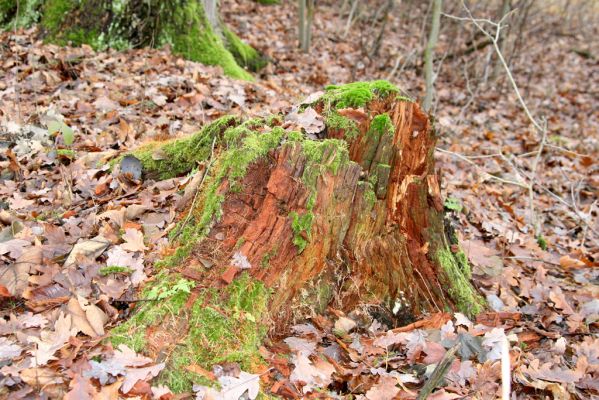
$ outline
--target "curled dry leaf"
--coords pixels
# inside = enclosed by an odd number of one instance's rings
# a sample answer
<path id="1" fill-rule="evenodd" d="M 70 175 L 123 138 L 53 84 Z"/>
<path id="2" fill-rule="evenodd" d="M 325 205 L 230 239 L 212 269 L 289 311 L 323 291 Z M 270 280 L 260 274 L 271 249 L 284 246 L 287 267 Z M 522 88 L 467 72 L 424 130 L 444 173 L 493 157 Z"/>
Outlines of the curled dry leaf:
<path id="1" fill-rule="evenodd" d="M 90 259 L 94 259 L 98 257 L 107 249 L 110 244 L 110 241 L 102 236 L 95 236 L 97 237 L 87 240 L 81 240 L 75 244 L 68 257 L 64 264 L 64 267 L 68 267 L 74 265 L 78 262 L 78 258 L 82 257 Z"/>

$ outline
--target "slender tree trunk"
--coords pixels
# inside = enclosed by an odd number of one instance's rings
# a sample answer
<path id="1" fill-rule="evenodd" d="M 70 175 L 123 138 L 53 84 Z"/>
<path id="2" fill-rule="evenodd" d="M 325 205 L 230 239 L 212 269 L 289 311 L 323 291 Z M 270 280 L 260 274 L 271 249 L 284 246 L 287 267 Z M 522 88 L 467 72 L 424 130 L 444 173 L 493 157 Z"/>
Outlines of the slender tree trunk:
<path id="1" fill-rule="evenodd" d="M 304 52 L 305 45 L 304 40 L 305 42 L 306 17 L 306 0 L 298 0 L 298 11 L 299 15 L 298 22 L 299 22 L 298 37 L 299 46 Z"/>
<path id="2" fill-rule="evenodd" d="M 305 47 L 304 52 L 308 52 L 311 46 L 312 36 L 312 27 L 314 19 L 315 7 L 315 0 L 307 0 L 307 20 L 305 33 L 306 37 L 305 42 Z"/>
<path id="3" fill-rule="evenodd" d="M 500 34 L 499 41 L 499 47 L 502 54 L 506 55 L 507 42 L 507 38 L 509 34 L 509 28 L 505 26 Z M 502 71 L 503 67 L 501 61 L 496 57 L 491 76 L 491 81 L 496 82 Z M 503 0 L 500 15 L 500 19 L 502 22 L 511 10 L 511 0 Z"/>
<path id="4" fill-rule="evenodd" d="M 430 32 L 424 55 L 425 66 L 424 66 L 426 90 L 425 97 L 423 101 L 423 109 L 428 112 L 431 108 L 432 104 L 434 88 L 434 82 L 435 78 L 433 69 L 434 53 L 438 39 L 440 26 L 440 18 L 442 6 L 442 0 L 432 0 L 433 8 L 432 6 L 431 25 Z"/>
<path id="5" fill-rule="evenodd" d="M 311 45 L 312 29 L 312 25 L 314 16 L 315 0 L 298 0 L 299 22 L 299 46 L 302 51 L 306 53 L 309 51 Z"/>

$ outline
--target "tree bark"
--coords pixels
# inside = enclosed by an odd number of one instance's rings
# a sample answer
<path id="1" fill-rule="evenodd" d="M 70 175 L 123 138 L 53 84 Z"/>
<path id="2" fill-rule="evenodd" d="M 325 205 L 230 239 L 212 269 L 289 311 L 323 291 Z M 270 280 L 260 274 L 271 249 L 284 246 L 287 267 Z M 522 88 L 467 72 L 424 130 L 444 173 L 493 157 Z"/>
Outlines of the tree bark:
<path id="1" fill-rule="evenodd" d="M 174 52 L 194 61 L 198 61 L 210 65 L 221 65 L 227 75 L 242 79 L 252 79 L 250 74 L 244 68 L 257 72 L 266 63 L 261 55 L 254 49 L 240 40 L 221 20 L 219 12 L 219 4 L 217 0 L 175 0 L 167 2 L 158 0 L 128 0 L 124 1 L 108 0 L 48 0 L 27 2 L 14 0 L 0 1 L 0 26 L 17 27 L 27 26 L 38 23 L 42 37 L 47 41 L 63 45 L 74 45 L 87 44 L 97 49 L 109 47 L 120 49 L 142 47 L 146 46 L 155 47 L 170 45 Z M 27 3 L 29 7 L 23 7 L 23 3 Z"/>
<path id="2" fill-rule="evenodd" d="M 321 131 L 310 135 L 296 131 L 276 117 L 242 122 L 232 117 L 217 120 L 192 137 L 144 147 L 131 153 L 141 161 L 146 177 L 167 177 L 187 171 L 199 164 L 203 174 L 196 198 L 182 215 L 179 227 L 172 232 L 174 252 L 162 262 L 162 282 L 176 276 L 196 282 L 198 293 L 184 302 L 192 315 L 184 318 L 189 327 L 202 325 L 203 332 L 211 329 L 205 318 L 199 319 L 192 316 L 211 308 L 218 309 L 218 316 L 238 315 L 241 307 L 259 327 L 267 325 L 281 333 L 289 322 L 324 312 L 328 306 L 346 311 L 359 309 L 367 313 L 371 306 L 394 311 L 397 323 L 407 323 L 424 313 L 457 309 L 471 316 L 481 309 L 482 301 L 470 283 L 470 270 L 454 236 L 444 225 L 444 209 L 433 159 L 436 138 L 428 117 L 417 104 L 400 96 L 398 90 L 385 81 L 330 86 L 306 113 L 316 112 L 315 119 L 325 121 Z M 115 343 L 129 342 L 133 332 L 164 331 L 142 320 L 119 327 Z M 241 293 L 263 293 L 252 300 L 236 300 L 234 309 L 221 297 L 239 299 L 238 283 L 243 281 Z M 246 322 L 235 321 L 229 330 L 244 331 L 238 325 Z M 179 332 L 186 332 L 180 323 L 169 322 L 167 326 L 176 325 Z M 216 290 L 209 299 L 204 294 L 212 289 Z M 178 312 L 175 320 L 180 321 L 185 312 Z"/>

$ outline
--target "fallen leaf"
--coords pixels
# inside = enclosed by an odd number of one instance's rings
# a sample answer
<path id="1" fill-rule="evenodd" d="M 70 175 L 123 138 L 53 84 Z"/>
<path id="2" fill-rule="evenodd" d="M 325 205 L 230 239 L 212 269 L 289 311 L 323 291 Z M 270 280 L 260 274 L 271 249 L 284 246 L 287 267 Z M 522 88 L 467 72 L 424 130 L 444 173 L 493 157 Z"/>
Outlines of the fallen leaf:
<path id="1" fill-rule="evenodd" d="M 144 243 L 144 237 L 142 232 L 136 229 L 129 228 L 125 229 L 125 233 L 122 237 L 125 242 L 121 246 L 124 250 L 136 252 L 137 251 L 143 251 L 147 249 Z"/>
<path id="2" fill-rule="evenodd" d="M 68 267 L 74 265 L 78 262 L 78 257 L 83 257 L 91 259 L 94 259 L 98 257 L 107 249 L 110 244 L 109 240 L 101 236 L 96 236 L 95 238 L 87 240 L 81 240 L 77 242 L 71 251 L 64 264 L 64 267 Z"/>
<path id="3" fill-rule="evenodd" d="M 365 397 L 369 400 L 386 400 L 393 399 L 401 390 L 396 386 L 397 382 L 396 378 L 388 376 L 381 376 L 378 382 L 374 385 L 365 393 Z"/>

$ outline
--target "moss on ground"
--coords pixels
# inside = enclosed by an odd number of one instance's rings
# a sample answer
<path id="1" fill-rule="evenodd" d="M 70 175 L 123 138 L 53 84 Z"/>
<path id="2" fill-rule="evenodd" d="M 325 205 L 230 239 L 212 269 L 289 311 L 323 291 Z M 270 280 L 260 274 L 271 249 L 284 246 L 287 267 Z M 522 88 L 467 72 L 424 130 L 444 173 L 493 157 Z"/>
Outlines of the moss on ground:
<path id="1" fill-rule="evenodd" d="M 26 28 L 40 21 L 41 16 L 40 7 L 41 9 L 42 0 L 22 0 L 18 2 L 15 0 L 0 0 L 0 29 Z"/>
<path id="2" fill-rule="evenodd" d="M 471 274 L 471 270 L 464 252 L 460 251 L 454 254 L 448 249 L 441 249 L 436 252 L 437 260 L 444 272 L 445 276 L 442 280 L 449 294 L 459 310 L 469 316 L 474 316 L 483 310 L 485 304 L 483 299 L 476 291 L 470 282 Z"/>
<path id="3" fill-rule="evenodd" d="M 190 391 L 194 383 L 209 384 L 201 376 L 186 369 L 189 365 L 197 365 L 208 370 L 215 364 L 225 362 L 237 362 L 245 371 L 253 371 L 264 362 L 258 351 L 266 334 L 265 319 L 270 291 L 262 283 L 251 279 L 248 274 L 244 274 L 224 289 L 221 294 L 217 289 L 203 289 L 189 310 L 184 307 L 189 297 L 189 292 L 183 290 L 177 291 L 159 301 L 144 303 L 132 318 L 112 330 L 111 339 L 114 346 L 124 343 L 136 351 L 141 352 L 148 349 L 147 334 L 148 328 L 155 326 L 161 329 L 168 329 L 167 321 L 185 316 L 187 320 L 187 328 L 185 332 L 168 332 L 168 334 L 178 338 L 177 343 L 173 343 L 165 361 L 167 366 L 157 379 L 157 384 L 164 384 L 176 393 Z M 146 296 L 157 287 L 172 289 L 179 278 L 160 274 L 158 283 L 143 291 Z"/>
<path id="4" fill-rule="evenodd" d="M 156 298 L 151 301 L 153 291 L 160 293 L 173 288 L 181 277 L 177 274 L 169 274 L 166 272 L 162 272 L 155 277 L 154 281 L 145 288 L 139 295 L 140 299 L 149 300 L 141 303 L 134 315 L 126 321 L 112 329 L 110 333 L 110 341 L 115 347 L 121 344 L 125 344 L 137 352 L 142 352 L 147 349 L 147 329 L 153 325 L 157 325 L 166 318 L 175 318 L 180 315 L 190 293 L 183 290 L 173 292 L 166 300 Z"/>

